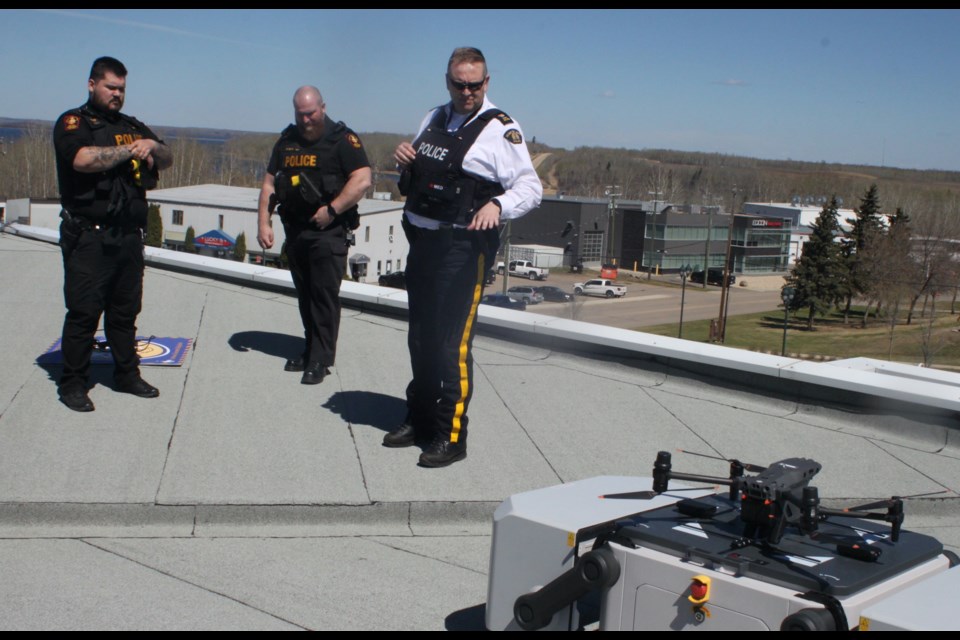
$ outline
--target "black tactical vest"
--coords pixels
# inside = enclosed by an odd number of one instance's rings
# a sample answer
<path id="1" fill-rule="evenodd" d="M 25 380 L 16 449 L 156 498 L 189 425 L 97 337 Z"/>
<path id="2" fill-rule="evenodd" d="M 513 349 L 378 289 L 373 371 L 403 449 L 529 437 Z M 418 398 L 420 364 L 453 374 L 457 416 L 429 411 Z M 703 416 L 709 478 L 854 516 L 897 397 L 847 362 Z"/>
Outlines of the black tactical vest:
<path id="1" fill-rule="evenodd" d="M 275 192 L 280 206 L 278 211 L 285 224 L 302 225 L 322 206 L 329 203 L 336 197 L 346 184 L 335 149 L 347 131 L 346 125 L 342 122 L 334 123 L 328 120 L 325 126 L 325 134 L 320 140 L 307 144 L 303 142 L 295 125 L 290 125 L 282 132 L 278 147 L 278 163 L 275 178 Z M 338 213 L 338 217 L 348 214 L 354 209 Z"/>
<path id="2" fill-rule="evenodd" d="M 131 160 L 106 171 L 91 174 L 78 172 L 69 167 L 61 179 L 61 205 L 73 214 L 95 220 L 126 226 L 145 226 L 147 207 L 145 190 L 156 187 L 158 173 L 154 170 L 147 170 L 145 164 Z M 148 128 L 135 118 L 121 113 L 112 121 L 85 105 L 68 112 L 64 117 L 72 115 L 82 118 L 90 129 L 93 139 L 93 147 L 113 147 L 126 145 L 148 136 Z"/>
<path id="3" fill-rule="evenodd" d="M 491 119 L 504 113 L 498 109 L 490 109 L 481 114 L 466 126 L 454 132 L 446 131 L 446 110 L 440 107 L 429 124 L 413 143 L 417 155 L 412 165 L 406 210 L 419 215 L 446 223 L 468 225 L 477 211 L 492 198 L 502 194 L 504 190 L 499 183 L 467 174 L 462 167 L 464 157 Z"/>

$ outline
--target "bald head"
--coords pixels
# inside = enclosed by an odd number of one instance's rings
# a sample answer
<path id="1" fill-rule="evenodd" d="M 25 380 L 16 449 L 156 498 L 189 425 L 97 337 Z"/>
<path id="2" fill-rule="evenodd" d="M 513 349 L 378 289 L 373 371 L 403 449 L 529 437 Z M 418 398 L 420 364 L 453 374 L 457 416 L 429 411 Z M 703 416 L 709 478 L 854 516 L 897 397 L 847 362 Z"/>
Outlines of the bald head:
<path id="1" fill-rule="evenodd" d="M 298 102 L 309 100 L 322 104 L 323 102 L 322 96 L 319 90 L 313 86 L 305 85 L 298 88 L 293 97 L 295 108 Z"/>
<path id="2" fill-rule="evenodd" d="M 295 122 L 302 137 L 309 141 L 317 140 L 322 136 L 324 128 L 325 112 L 325 105 L 319 90 L 312 86 L 302 86 L 294 93 L 293 104 L 295 111 Z"/>

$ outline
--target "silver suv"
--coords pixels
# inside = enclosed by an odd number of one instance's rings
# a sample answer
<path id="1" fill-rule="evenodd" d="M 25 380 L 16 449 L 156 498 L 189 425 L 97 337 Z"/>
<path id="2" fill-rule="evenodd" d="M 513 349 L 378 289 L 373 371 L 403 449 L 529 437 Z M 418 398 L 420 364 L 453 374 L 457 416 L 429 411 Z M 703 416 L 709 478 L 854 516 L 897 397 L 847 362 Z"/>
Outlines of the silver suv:
<path id="1" fill-rule="evenodd" d="M 543 301 L 543 295 L 530 286 L 516 286 L 508 288 L 507 292 L 507 296 L 515 300 L 522 300 L 528 304 L 536 304 Z"/>

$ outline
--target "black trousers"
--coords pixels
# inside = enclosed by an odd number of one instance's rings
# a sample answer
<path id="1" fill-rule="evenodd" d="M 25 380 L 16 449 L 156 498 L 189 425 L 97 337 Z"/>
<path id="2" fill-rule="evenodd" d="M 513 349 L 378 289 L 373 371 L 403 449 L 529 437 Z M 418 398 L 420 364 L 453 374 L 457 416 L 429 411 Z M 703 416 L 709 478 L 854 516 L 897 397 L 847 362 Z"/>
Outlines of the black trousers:
<path id="1" fill-rule="evenodd" d="M 404 219 L 404 229 L 410 242 L 406 271 L 409 312 L 408 345 L 413 376 L 406 390 L 408 413 L 407 420 L 421 433 L 445 438 L 452 442 L 465 442 L 468 423 L 467 410 L 474 391 L 472 346 L 479 302 L 482 295 L 486 273 L 496 253 L 498 242 L 497 229 L 482 232 L 459 229 L 426 230 L 413 227 Z"/>
<path id="2" fill-rule="evenodd" d="M 144 267 L 143 233 L 136 229 L 124 233 L 117 230 L 100 231 L 82 228 L 76 221 L 63 221 L 60 228 L 60 242 L 64 265 L 64 297 L 67 310 L 62 335 L 63 371 L 60 382 L 61 390 L 86 389 L 89 383 L 89 369 L 96 331 L 102 314 L 104 321 L 104 330 L 115 364 L 115 380 L 128 381 L 139 377 L 139 358 L 136 351 L 136 319 L 141 309 Z"/>
<path id="3" fill-rule="evenodd" d="M 326 230 L 298 230 L 291 226 L 286 226 L 287 244 L 286 249 L 291 273 L 298 297 L 299 308 L 306 344 L 303 354 L 308 365 L 319 364 L 330 367 L 335 364 L 337 342 L 341 315 L 340 288 L 344 275 L 347 250 L 344 227 L 340 226 Z"/>

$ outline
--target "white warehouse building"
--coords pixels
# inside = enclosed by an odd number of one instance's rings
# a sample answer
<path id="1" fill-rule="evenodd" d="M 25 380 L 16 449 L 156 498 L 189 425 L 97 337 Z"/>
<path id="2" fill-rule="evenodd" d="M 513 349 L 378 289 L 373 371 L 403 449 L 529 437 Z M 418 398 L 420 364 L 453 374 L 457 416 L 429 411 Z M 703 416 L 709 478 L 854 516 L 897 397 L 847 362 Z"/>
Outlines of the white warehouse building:
<path id="1" fill-rule="evenodd" d="M 159 206 L 163 229 L 163 248 L 182 250 L 188 227 L 193 227 L 200 252 L 209 255 L 232 256 L 233 243 L 242 231 L 246 235 L 247 262 L 277 264 L 285 238 L 283 227 L 275 213 L 272 219 L 275 236 L 274 246 L 269 251 L 261 251 L 256 239 L 258 230 L 257 220 L 259 189 L 208 184 L 148 191 L 148 202 Z M 355 245 L 348 250 L 349 276 L 356 281 L 376 283 L 379 275 L 403 269 L 409 246 L 401 228 L 402 202 L 364 198 L 359 203 L 360 225 L 355 231 Z M 59 203 L 21 199 L 6 203 L 7 218 L 46 228 L 59 229 Z"/>

